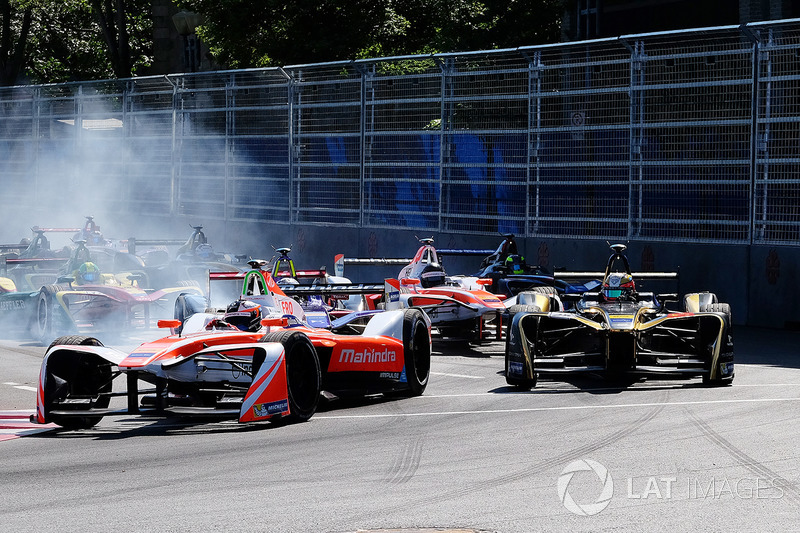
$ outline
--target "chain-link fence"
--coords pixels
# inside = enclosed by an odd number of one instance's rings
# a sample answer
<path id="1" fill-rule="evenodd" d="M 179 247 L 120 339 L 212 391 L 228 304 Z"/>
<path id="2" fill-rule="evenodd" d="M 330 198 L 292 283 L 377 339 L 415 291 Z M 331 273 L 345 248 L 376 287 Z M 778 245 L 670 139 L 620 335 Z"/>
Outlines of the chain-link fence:
<path id="1" fill-rule="evenodd" d="M 645 35 L 506 50 L 379 59 L 275 68 L 1 89 L 0 98 L 0 164 L 5 199 L 21 205 L 51 204 L 92 191 L 92 198 L 117 212 L 182 215 L 233 221 L 284 222 L 493 234 L 504 231 L 526 236 L 800 245 L 800 20 Z"/>

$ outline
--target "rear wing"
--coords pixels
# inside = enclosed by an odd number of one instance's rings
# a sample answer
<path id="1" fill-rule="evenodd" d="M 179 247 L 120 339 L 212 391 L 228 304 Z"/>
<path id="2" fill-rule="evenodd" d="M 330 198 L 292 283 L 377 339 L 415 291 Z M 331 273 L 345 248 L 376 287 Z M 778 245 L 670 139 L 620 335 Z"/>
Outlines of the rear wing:
<path id="1" fill-rule="evenodd" d="M 339 295 L 345 296 L 368 294 L 376 294 L 384 292 L 384 284 L 318 284 L 314 285 L 280 286 L 286 296 L 305 295 L 317 295 L 331 297 L 336 299 Z"/>
<path id="2" fill-rule="evenodd" d="M 84 228 L 63 228 L 43 227 L 35 226 L 30 229 L 35 233 L 41 232 L 50 233 L 75 233 L 82 232 Z"/>
<path id="3" fill-rule="evenodd" d="M 0 251 L 6 251 L 23 250 L 28 248 L 29 244 L 0 244 Z"/>
<path id="4" fill-rule="evenodd" d="M 414 258 L 354 258 L 346 257 L 342 254 L 335 255 L 335 276 L 344 277 L 344 265 L 355 265 L 359 266 L 370 265 L 396 265 L 405 266 L 412 262 Z M 485 256 L 493 254 L 495 250 L 467 249 L 436 249 L 437 255 L 466 256 Z"/>
<path id="5" fill-rule="evenodd" d="M 59 266 L 69 261 L 69 258 L 25 258 L 21 259 L 17 258 L 10 258 L 2 257 L 0 260 L 0 268 L 5 272 L 7 272 L 9 267 L 21 265 L 44 265 Z"/>
<path id="6" fill-rule="evenodd" d="M 350 258 L 346 257 L 342 254 L 335 255 L 334 268 L 334 274 L 339 277 L 344 277 L 344 267 L 346 264 L 353 265 L 399 265 L 404 266 L 411 262 L 412 258 Z"/>
<path id="7" fill-rule="evenodd" d="M 186 244 L 186 239 L 137 239 L 133 237 L 127 238 L 127 249 L 130 254 L 135 255 L 137 246 L 180 246 Z"/>
<path id="8" fill-rule="evenodd" d="M 586 271 L 584 272 L 554 272 L 553 277 L 557 279 L 570 280 L 580 280 L 603 279 L 606 274 L 604 271 Z M 653 280 L 676 280 L 680 277 L 678 272 L 631 272 L 630 274 L 634 279 Z"/>
<path id="9" fill-rule="evenodd" d="M 291 277 L 298 279 L 304 279 L 325 278 L 328 272 L 324 269 L 319 269 L 317 270 L 296 270 L 294 274 L 287 270 L 277 272 L 276 275 L 278 278 Z"/>

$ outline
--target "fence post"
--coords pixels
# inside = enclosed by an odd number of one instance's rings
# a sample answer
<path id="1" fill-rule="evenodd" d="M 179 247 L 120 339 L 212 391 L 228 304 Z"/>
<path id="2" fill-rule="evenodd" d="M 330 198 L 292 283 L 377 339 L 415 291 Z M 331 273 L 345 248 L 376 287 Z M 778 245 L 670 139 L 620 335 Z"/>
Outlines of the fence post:
<path id="1" fill-rule="evenodd" d="M 755 222 L 757 154 L 758 148 L 758 100 L 760 65 L 760 36 L 747 25 L 742 25 L 740 28 L 743 34 L 753 42 L 751 82 L 752 84 L 751 97 L 750 154 L 749 172 L 750 186 L 749 225 L 749 236 L 748 241 L 750 246 L 754 244 Z"/>

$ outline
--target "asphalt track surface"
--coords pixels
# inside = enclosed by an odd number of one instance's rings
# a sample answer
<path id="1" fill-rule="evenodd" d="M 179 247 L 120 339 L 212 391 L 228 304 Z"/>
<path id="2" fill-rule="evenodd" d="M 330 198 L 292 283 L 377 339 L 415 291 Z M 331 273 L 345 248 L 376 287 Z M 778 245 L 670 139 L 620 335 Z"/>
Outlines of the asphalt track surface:
<path id="1" fill-rule="evenodd" d="M 35 344 L 0 340 L 0 429 L 0 512 L 2 531 L 195 532 L 200 531 L 329 532 L 409 528 L 457 528 L 505 533 L 539 531 L 798 531 L 800 519 L 800 332 L 738 328 L 736 332 L 736 380 L 732 387 L 706 389 L 696 381 L 648 380 L 624 387 L 591 378 L 575 382 L 542 381 L 530 394 L 510 390 L 503 379 L 503 346 L 499 342 L 473 349 L 460 345 L 437 343 L 429 386 L 421 398 L 387 400 L 379 397 L 354 402 L 332 401 L 307 423 L 280 427 L 271 424 L 241 425 L 234 422 L 146 419 L 129 416 L 108 417 L 90 431 L 31 431 L 22 418 L 33 409 L 37 376 L 44 348 Z"/>

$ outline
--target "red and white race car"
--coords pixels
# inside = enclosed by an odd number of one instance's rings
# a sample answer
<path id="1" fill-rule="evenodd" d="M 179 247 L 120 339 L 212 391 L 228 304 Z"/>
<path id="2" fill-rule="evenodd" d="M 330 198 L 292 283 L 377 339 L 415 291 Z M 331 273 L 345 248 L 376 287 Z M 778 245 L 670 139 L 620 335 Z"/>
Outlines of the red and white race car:
<path id="1" fill-rule="evenodd" d="M 340 254 L 335 257 L 336 275 L 342 276 L 345 264 L 361 265 L 404 264 L 396 280 L 387 280 L 383 305 L 384 309 L 399 309 L 413 307 L 424 309 L 441 335 L 478 342 L 485 339 L 500 339 L 502 331 L 502 316 L 507 308 L 499 296 L 474 286 L 466 286 L 455 279 L 447 276 L 440 260 L 440 254 L 434 247 L 432 238 L 420 239 L 421 245 L 413 259 L 374 259 L 346 258 Z M 491 285 L 492 280 L 474 280 L 477 286 Z"/>
<path id="2" fill-rule="evenodd" d="M 197 312 L 197 295 L 188 295 L 177 302 L 176 311 L 186 319 L 160 321 L 159 326 L 173 328 L 173 334 L 153 342 L 144 343 L 130 353 L 103 346 L 95 337 L 70 336 L 57 339 L 46 352 L 40 372 L 36 411 L 31 420 L 40 423 L 55 423 L 65 428 L 88 428 L 98 423 L 104 415 L 123 413 L 219 416 L 235 418 L 242 422 L 276 419 L 306 421 L 316 412 L 321 390 L 339 396 L 347 394 L 396 393 L 409 396 L 422 394 L 428 382 L 431 349 L 430 322 L 425 313 L 415 308 L 377 313 L 353 313 L 332 322 L 328 328 L 313 328 L 306 323 L 304 310 L 297 301 L 287 296 L 258 262 L 251 262 L 253 269 L 245 273 L 230 273 L 243 279 L 242 296 L 225 310 Z M 111 385 L 123 375 L 127 390 L 120 392 Z M 126 397 L 125 408 L 111 406 L 114 397 Z"/>

